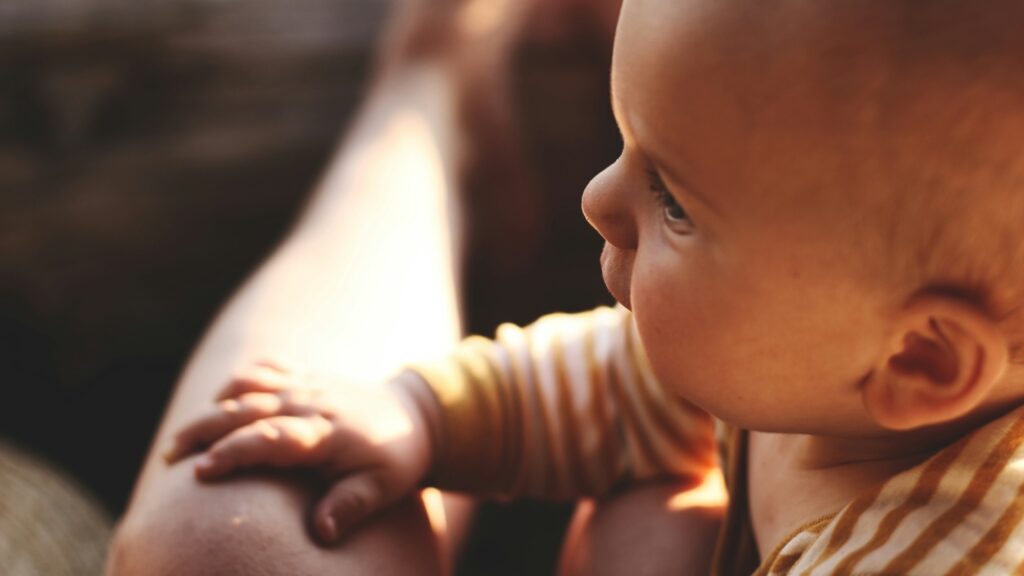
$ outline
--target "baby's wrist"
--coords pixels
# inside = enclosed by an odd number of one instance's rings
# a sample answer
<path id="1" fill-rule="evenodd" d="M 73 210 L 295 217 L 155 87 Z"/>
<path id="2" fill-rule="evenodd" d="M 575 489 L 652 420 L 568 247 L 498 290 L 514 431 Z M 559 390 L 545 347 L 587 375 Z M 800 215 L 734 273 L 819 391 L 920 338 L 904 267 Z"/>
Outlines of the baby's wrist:
<path id="1" fill-rule="evenodd" d="M 390 384 L 408 409 L 414 428 L 412 434 L 422 439 L 426 450 L 426 468 L 420 482 L 426 485 L 433 476 L 441 448 L 441 409 L 434 393 L 425 379 L 417 371 L 407 369 L 391 380 Z"/>

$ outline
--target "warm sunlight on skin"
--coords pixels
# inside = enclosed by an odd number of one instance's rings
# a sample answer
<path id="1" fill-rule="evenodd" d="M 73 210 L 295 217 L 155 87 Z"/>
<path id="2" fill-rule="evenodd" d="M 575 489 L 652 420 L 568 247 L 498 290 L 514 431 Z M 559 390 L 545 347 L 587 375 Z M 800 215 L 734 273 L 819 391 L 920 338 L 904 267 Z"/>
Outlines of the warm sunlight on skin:
<path id="1" fill-rule="evenodd" d="M 310 208 L 302 233 L 289 244 L 288 265 L 296 267 L 296 275 L 283 273 L 290 283 L 287 290 L 278 284 L 273 292 L 257 293 L 248 304 L 262 313 L 257 325 L 242 330 L 252 342 L 247 349 L 264 349 L 289 359 L 309 371 L 376 385 L 407 363 L 436 357 L 447 352 L 460 336 L 453 231 L 458 229 L 456 216 L 448 202 L 455 167 L 444 164 L 442 150 L 452 145 L 436 127 L 438 113 L 406 106 L 393 113 L 371 141 L 359 147 L 329 171 L 322 186 L 373 193 L 355 193 L 325 200 Z M 295 326 L 302 334 L 261 333 L 257 326 Z M 437 82 L 436 78 L 426 75 L 413 79 L 421 90 Z M 267 322 L 266 315 L 289 317 L 289 322 Z M 401 318 L 401 322 L 380 322 L 380 318 Z M 342 330 L 339 326 L 358 326 L 359 330 Z M 319 304 L 328 300 L 336 303 L 327 308 Z"/>
<path id="2" fill-rule="evenodd" d="M 435 488 L 425 488 L 421 493 L 428 517 L 436 536 L 440 538 L 445 535 L 447 528 L 447 524 L 443 500 L 441 492 Z"/>
<path id="3" fill-rule="evenodd" d="M 438 149 L 424 118 L 412 110 L 396 117 L 378 148 L 367 151 L 365 179 L 357 187 L 375 190 L 377 194 L 360 197 L 367 205 L 355 210 L 368 219 L 356 225 L 386 229 L 389 233 L 376 235 L 380 240 L 368 252 L 364 246 L 351 246 L 353 262 L 348 271 L 358 273 L 348 290 L 359 292 L 352 297 L 361 303 L 345 320 L 364 327 L 360 343 L 341 343 L 341 349 L 353 350 L 367 347 L 366 341 L 378 343 L 368 347 L 375 352 L 348 359 L 344 369 L 360 378 L 380 379 L 383 365 L 395 366 L 397 358 L 408 361 L 441 355 L 458 339 L 454 277 L 446 190 L 449 186 Z M 382 308 L 392 308 L 391 313 L 406 320 L 401 326 L 395 326 L 376 321 Z M 394 268 L 396 262 L 404 262 L 398 277 L 369 281 L 362 279 L 382 275 L 382 268 Z M 437 338 L 437 326 L 452 328 L 447 338 Z M 439 254 L 437 258 L 422 258 L 424 252 Z M 433 226 L 434 222 L 444 222 L 440 230 Z"/>
<path id="4" fill-rule="evenodd" d="M 698 508 L 721 508 L 726 506 L 728 502 L 728 497 L 721 469 L 716 467 L 709 472 L 698 486 L 679 493 L 674 496 L 668 501 L 667 509 L 671 511 Z"/>
<path id="5" fill-rule="evenodd" d="M 376 444 L 386 444 L 401 437 L 406 436 L 414 432 L 414 427 L 407 414 L 395 410 L 391 402 L 375 405 L 367 405 L 360 418 L 363 430 L 365 430 L 369 441 Z"/>
<path id="6" fill-rule="evenodd" d="M 419 493 L 435 538 L 442 549 L 449 549 L 449 554 L 442 555 L 442 574 L 450 574 L 452 570 L 449 564 L 451 555 L 450 549 L 451 541 L 449 536 L 447 512 L 442 492 L 434 488 L 425 488 Z"/>
<path id="7" fill-rule="evenodd" d="M 501 16 L 507 13 L 506 6 L 508 0 L 472 0 L 460 10 L 458 17 L 459 26 L 468 37 L 477 37 L 486 35 L 495 31 L 502 22 Z"/>

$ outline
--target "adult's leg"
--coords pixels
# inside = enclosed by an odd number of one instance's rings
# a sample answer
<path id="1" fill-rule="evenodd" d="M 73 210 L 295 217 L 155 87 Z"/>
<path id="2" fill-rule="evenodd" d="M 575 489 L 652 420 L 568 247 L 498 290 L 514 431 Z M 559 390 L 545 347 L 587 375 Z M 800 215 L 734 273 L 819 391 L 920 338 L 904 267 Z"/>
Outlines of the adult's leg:
<path id="1" fill-rule="evenodd" d="M 444 65 L 425 62 L 391 68 L 377 85 L 367 105 L 290 237 L 228 303 L 196 350 L 182 376 L 111 549 L 107 567 L 110 574 L 389 574 L 440 574 L 444 561 L 422 505 L 413 499 L 384 514 L 343 544 L 329 550 L 316 546 L 308 536 L 303 521 L 313 494 L 300 482 L 279 477 L 248 477 L 210 485 L 199 484 L 192 476 L 190 459 L 169 468 L 158 456 L 177 427 L 211 403 L 217 390 L 241 367 L 260 358 L 285 358 L 304 368 L 375 385 L 406 362 L 443 353 L 460 335 L 456 274 L 459 241 L 454 186 L 456 167 L 455 97 Z"/>
<path id="2" fill-rule="evenodd" d="M 683 574 L 709 574 L 714 550 L 727 500 L 720 474 L 713 473 L 698 485 L 661 482 L 632 487 L 606 500 L 584 502 L 577 509 L 564 544 L 559 571 L 560 576 L 613 576 L 624 574 L 639 576 L 665 576 Z"/>

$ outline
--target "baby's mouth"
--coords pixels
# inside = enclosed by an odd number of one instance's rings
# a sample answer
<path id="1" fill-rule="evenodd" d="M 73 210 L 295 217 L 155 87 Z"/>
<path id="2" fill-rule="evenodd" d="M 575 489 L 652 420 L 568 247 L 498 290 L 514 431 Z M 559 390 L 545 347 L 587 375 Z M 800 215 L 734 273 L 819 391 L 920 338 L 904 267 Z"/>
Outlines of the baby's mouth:
<path id="1" fill-rule="evenodd" d="M 616 248 L 605 242 L 600 259 L 603 279 L 607 288 L 617 302 L 627 309 L 631 311 L 630 296 L 630 270 L 624 266 L 620 255 L 616 252 Z"/>

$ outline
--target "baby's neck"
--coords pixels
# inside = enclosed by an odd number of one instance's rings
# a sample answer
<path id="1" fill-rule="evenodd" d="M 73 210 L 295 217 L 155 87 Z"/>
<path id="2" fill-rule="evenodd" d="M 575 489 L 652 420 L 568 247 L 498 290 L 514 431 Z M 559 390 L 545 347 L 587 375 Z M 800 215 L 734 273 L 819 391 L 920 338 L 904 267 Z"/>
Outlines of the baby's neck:
<path id="1" fill-rule="evenodd" d="M 792 469 L 810 473 L 855 468 L 900 468 L 908 464 L 912 466 L 926 459 L 962 436 L 963 433 L 951 432 L 940 434 L 899 434 L 870 438 L 850 438 L 804 435 L 778 434 L 780 446 L 787 453 L 787 461 Z"/>
<path id="2" fill-rule="evenodd" d="M 884 456 L 871 452 L 871 446 L 849 441 L 803 435 L 751 432 L 749 438 L 747 485 L 752 523 L 760 553 L 763 559 L 785 538 L 797 529 L 828 514 L 835 513 L 848 503 L 893 476 L 921 463 L 937 451 L 921 451 L 909 445 L 906 451 L 892 450 Z M 879 446 L 889 450 L 892 446 Z"/>
<path id="3" fill-rule="evenodd" d="M 969 418 L 941 426 L 912 431 L 886 434 L 867 438 L 849 438 L 829 436 L 751 432 L 748 454 L 748 486 L 751 517 L 761 556 L 768 554 L 790 533 L 807 523 L 839 510 L 849 502 L 873 489 L 890 478 L 921 463 L 965 435 L 1008 412 L 1008 408 L 977 413 Z"/>

